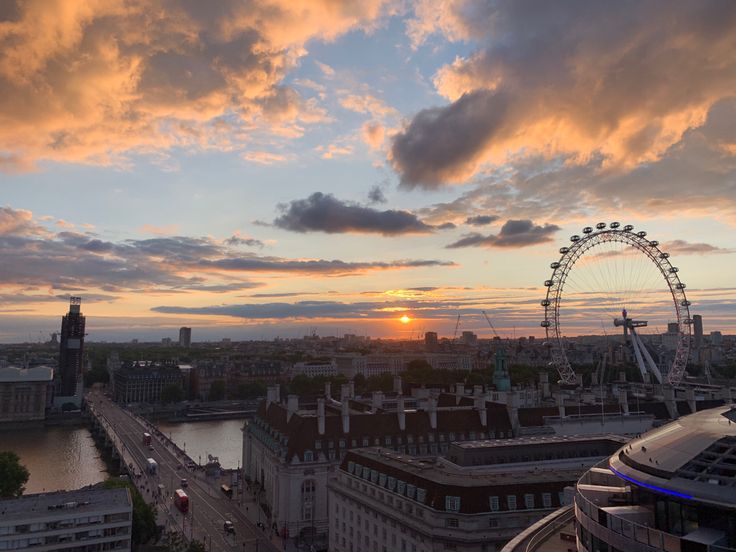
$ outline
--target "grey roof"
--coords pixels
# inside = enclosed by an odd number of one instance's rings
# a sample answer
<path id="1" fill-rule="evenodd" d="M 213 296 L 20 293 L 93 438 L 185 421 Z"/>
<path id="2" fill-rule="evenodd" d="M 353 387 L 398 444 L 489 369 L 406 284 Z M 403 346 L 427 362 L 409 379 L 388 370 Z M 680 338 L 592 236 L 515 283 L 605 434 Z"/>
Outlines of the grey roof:
<path id="1" fill-rule="evenodd" d="M 54 369 L 47 366 L 39 366 L 25 369 L 11 366 L 12 367 L 0 368 L 0 382 L 6 383 L 15 382 L 49 382 L 53 380 Z"/>
<path id="2" fill-rule="evenodd" d="M 86 513 L 93 513 L 104 508 L 114 508 L 120 511 L 130 510 L 132 506 L 130 495 L 127 488 L 106 489 L 93 488 L 68 491 L 25 495 L 19 498 L 0 500 L 0 525 L 12 520 L 30 520 L 36 517 L 50 517 L 57 513 L 60 519 L 69 517 L 70 510 L 73 510 L 75 515 Z"/>
<path id="3" fill-rule="evenodd" d="M 633 440 L 609 459 L 611 467 L 635 484 L 639 482 L 662 490 L 661 492 L 678 493 L 694 499 L 729 507 L 736 508 L 736 478 L 729 474 L 730 462 L 736 458 L 736 424 L 732 420 L 736 411 L 731 405 L 706 410 L 683 417 Z"/>

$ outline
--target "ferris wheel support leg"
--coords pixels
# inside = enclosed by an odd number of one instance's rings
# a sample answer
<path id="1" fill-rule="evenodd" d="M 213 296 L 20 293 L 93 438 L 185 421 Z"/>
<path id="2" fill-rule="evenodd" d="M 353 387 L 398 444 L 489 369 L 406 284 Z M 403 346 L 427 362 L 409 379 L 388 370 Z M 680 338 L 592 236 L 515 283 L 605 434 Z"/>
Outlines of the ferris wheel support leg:
<path id="1" fill-rule="evenodd" d="M 639 342 L 643 355 L 647 363 L 649 370 L 655 377 L 658 383 L 662 384 L 662 376 L 660 371 L 656 364 L 653 360 L 648 350 L 637 334 L 636 338 Z"/>
<path id="2" fill-rule="evenodd" d="M 639 368 L 643 378 L 646 382 L 647 371 L 639 346 L 638 336 L 631 327 L 631 342 L 633 346 L 635 355 L 637 362 Z"/>

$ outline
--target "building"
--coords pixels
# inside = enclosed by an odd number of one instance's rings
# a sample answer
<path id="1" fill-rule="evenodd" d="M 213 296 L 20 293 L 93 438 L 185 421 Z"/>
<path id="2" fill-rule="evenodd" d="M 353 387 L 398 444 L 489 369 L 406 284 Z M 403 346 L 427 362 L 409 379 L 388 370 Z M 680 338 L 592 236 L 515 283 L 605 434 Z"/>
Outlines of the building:
<path id="1" fill-rule="evenodd" d="M 351 384 L 342 385 L 339 402 L 331 396 L 331 387 L 327 384 L 324 396 L 306 401 L 290 394 L 285 402 L 280 401 L 279 386 L 269 387 L 267 398 L 262 402 L 254 419 L 245 425 L 243 441 L 243 463 L 244 477 L 256 492 L 260 502 L 270 514 L 270 521 L 284 537 L 311 534 L 325 534 L 328 528 L 327 483 L 349 451 L 371 446 L 381 446 L 403 454 L 432 457 L 445 453 L 452 442 L 491 438 L 508 438 L 514 433 L 506 405 L 487 402 L 483 396 L 468 397 L 462 405 L 454 394 L 433 394 L 427 389 L 417 389 L 414 396 L 376 392 L 366 398 L 356 398 Z"/>
<path id="2" fill-rule="evenodd" d="M 703 325 L 702 316 L 697 314 L 692 316 L 693 324 L 693 334 L 694 338 L 693 345 L 696 352 L 698 352 L 702 349 L 703 345 Z"/>
<path id="3" fill-rule="evenodd" d="M 132 512 L 132 502 L 128 489 L 87 489 L 74 491 L 26 495 L 19 498 L 0 500 L 0 550 L 56 551 L 61 550 L 78 551 L 131 550 Z"/>
<path id="4" fill-rule="evenodd" d="M 335 477 L 328 484 L 328 502 L 330 506 L 329 550 L 334 552 L 388 550 L 491 552 L 498 549 L 525 528 L 559 508 L 565 501 L 565 487 L 573 485 L 586 470 L 618 449 L 627 440 L 616 437 L 573 438 L 542 437 L 538 438 L 505 439 L 451 443 L 446 458 L 423 459 L 376 447 L 348 452 Z"/>
<path id="5" fill-rule="evenodd" d="M 17 422 L 40 421 L 45 419 L 47 409 L 51 407 L 53 399 L 53 384 L 54 372 L 53 368 L 45 366 L 38 366 L 32 368 L 24 369 L 13 367 L 0 368 L 0 422 Z"/>
<path id="6" fill-rule="evenodd" d="M 576 485 L 574 497 L 575 532 L 578 552 L 609 551 L 644 552 L 723 552 L 736 550 L 736 409 L 732 406 L 721 406 L 686 416 L 634 439 L 603 462 L 587 471 Z"/>
<path id="7" fill-rule="evenodd" d="M 161 401 L 161 391 L 169 385 L 177 386 L 183 390 L 183 376 L 177 364 L 163 362 L 139 361 L 123 363 L 114 373 L 114 389 L 113 394 L 114 400 L 122 404 L 133 403 L 155 403 Z"/>
<path id="8" fill-rule="evenodd" d="M 179 331 L 179 346 L 185 348 L 189 348 L 191 345 L 191 337 L 192 331 L 190 327 L 181 327 Z"/>
<path id="9" fill-rule="evenodd" d="M 190 396 L 196 400 L 206 401 L 212 399 L 212 386 L 217 382 L 222 382 L 218 384 L 227 388 L 227 382 L 229 370 L 227 363 L 209 360 L 203 361 L 196 361 L 193 366 L 191 371 L 190 388 Z"/>
<path id="10" fill-rule="evenodd" d="M 460 342 L 468 346 L 473 347 L 477 347 L 478 343 L 478 337 L 474 332 L 470 331 L 463 331 L 460 338 Z"/>
<path id="11" fill-rule="evenodd" d="M 290 372 L 292 377 L 301 375 L 310 378 L 321 376 L 335 376 L 339 373 L 336 361 L 325 362 L 309 361 L 307 362 L 298 362 L 293 365 Z"/>
<path id="12" fill-rule="evenodd" d="M 426 332 L 424 335 L 424 343 L 426 349 L 432 351 L 438 349 L 438 334 L 435 332 Z"/>
<path id="13" fill-rule="evenodd" d="M 71 297 L 69 312 L 62 319 L 60 344 L 59 371 L 60 382 L 58 396 L 71 396 L 78 395 L 78 386 L 81 382 L 84 350 L 85 318 L 81 312 L 81 297 Z"/>

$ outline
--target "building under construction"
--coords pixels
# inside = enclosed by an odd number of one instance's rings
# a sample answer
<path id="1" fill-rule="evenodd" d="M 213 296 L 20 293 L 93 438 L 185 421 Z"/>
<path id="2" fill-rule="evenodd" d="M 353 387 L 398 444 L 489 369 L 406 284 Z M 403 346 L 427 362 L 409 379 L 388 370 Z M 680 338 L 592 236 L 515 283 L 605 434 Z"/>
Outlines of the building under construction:
<path id="1" fill-rule="evenodd" d="M 74 396 L 77 390 L 77 386 L 82 374 L 85 327 L 85 318 L 81 312 L 81 297 L 70 297 L 70 310 L 62 319 L 59 362 L 60 385 L 57 395 L 62 396 Z"/>

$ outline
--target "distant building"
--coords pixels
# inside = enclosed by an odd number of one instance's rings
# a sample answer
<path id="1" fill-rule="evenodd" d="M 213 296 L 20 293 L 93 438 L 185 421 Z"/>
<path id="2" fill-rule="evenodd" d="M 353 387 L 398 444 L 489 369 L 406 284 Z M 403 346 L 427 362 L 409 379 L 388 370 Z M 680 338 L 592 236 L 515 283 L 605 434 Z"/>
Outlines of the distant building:
<path id="1" fill-rule="evenodd" d="M 435 332 L 426 332 L 424 336 L 424 340 L 425 346 L 427 350 L 435 350 L 438 346 L 438 334 Z"/>
<path id="2" fill-rule="evenodd" d="M 60 345 L 59 368 L 60 383 L 58 395 L 63 396 L 73 396 L 77 394 L 78 385 L 81 381 L 84 349 L 85 319 L 81 312 L 81 297 L 70 297 L 70 310 L 62 319 Z"/>
<path id="3" fill-rule="evenodd" d="M 302 375 L 311 378 L 319 376 L 335 376 L 338 372 L 337 364 L 333 361 L 327 362 L 318 362 L 311 361 L 307 362 L 301 362 L 295 363 L 291 369 L 291 377 Z"/>
<path id="4" fill-rule="evenodd" d="M 192 329 L 189 327 L 181 327 L 179 331 L 179 346 L 185 348 L 189 348 L 191 345 L 191 341 Z"/>
<path id="5" fill-rule="evenodd" d="M 132 502 L 128 489 L 86 489 L 73 491 L 25 495 L 19 498 L 0 500 L 0 550 L 26 550 L 30 551 L 71 550 L 93 551 L 98 550 L 113 550 L 130 551 L 132 532 Z"/>
<path id="6" fill-rule="evenodd" d="M 460 341 L 464 344 L 471 347 L 476 347 L 478 344 L 478 338 L 476 334 L 471 331 L 463 331 L 461 335 Z"/>
<path id="7" fill-rule="evenodd" d="M 177 365 L 172 363 L 148 361 L 144 362 L 124 363 L 114 372 L 113 398 L 120 403 L 155 403 L 161 401 L 161 391 L 169 385 L 176 385 L 183 389 L 183 376 Z"/>
<path id="8" fill-rule="evenodd" d="M 693 344 L 696 351 L 701 351 L 703 344 L 703 325 L 702 316 L 697 314 L 692 316 L 693 322 L 693 333 L 694 339 Z"/>
<path id="9" fill-rule="evenodd" d="M 168 337 L 164 338 L 162 338 L 161 342 L 162 346 L 163 346 L 167 347 L 172 345 L 172 339 Z"/>
<path id="10" fill-rule="evenodd" d="M 565 487 L 573 485 L 586 470 L 610 455 L 627 441 L 616 437 L 576 438 L 540 437 L 452 443 L 445 458 L 423 459 L 397 453 L 382 447 L 350 451 L 342 462 L 337 476 L 328 483 L 328 502 L 330 506 L 329 550 L 336 552 L 371 552 L 377 550 L 455 550 L 461 552 L 495 551 L 522 530 L 544 517 L 565 503 Z"/>
<path id="11" fill-rule="evenodd" d="M 24 369 L 13 367 L 0 368 L 0 422 L 16 422 L 39 421 L 45 419 L 47 409 L 51 406 L 53 397 L 53 384 L 54 372 L 53 368 L 45 366 L 38 366 L 32 368 Z"/>

